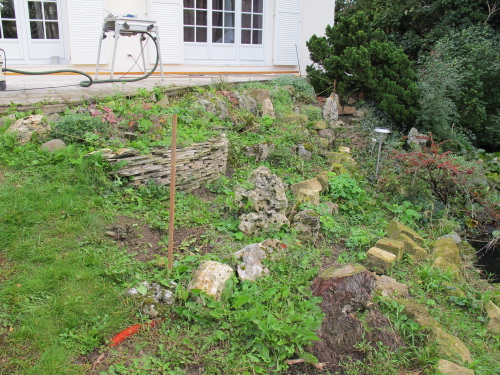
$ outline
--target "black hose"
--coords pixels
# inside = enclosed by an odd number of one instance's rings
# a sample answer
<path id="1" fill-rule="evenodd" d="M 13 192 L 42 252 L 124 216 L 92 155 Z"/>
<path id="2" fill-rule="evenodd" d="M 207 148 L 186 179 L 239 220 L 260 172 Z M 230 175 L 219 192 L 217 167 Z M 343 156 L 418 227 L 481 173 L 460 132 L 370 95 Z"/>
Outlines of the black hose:
<path id="1" fill-rule="evenodd" d="M 155 45 L 156 51 L 156 60 L 154 65 L 151 71 L 141 77 L 126 79 L 93 80 L 90 75 L 82 71 L 70 69 L 65 69 L 49 71 L 36 72 L 32 72 L 13 69 L 5 67 L 1 70 L 4 72 L 11 72 L 20 74 L 31 75 L 42 75 L 62 73 L 74 73 L 82 75 L 86 77 L 89 81 L 81 81 L 79 86 L 85 87 L 89 87 L 93 84 L 105 83 L 122 82 L 133 82 L 145 79 L 154 73 L 158 67 L 160 54 L 159 47 L 157 40 L 148 32 L 139 32 L 142 34 L 147 34 L 153 41 Z"/>

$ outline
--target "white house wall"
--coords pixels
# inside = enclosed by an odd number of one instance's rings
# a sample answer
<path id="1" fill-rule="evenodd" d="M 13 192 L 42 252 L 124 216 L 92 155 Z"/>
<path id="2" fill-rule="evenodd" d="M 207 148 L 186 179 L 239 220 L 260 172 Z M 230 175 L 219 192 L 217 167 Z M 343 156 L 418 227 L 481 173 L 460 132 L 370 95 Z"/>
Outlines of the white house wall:
<path id="1" fill-rule="evenodd" d="M 69 42 L 73 67 L 91 70 L 97 59 L 99 33 L 94 30 L 108 12 L 114 15 L 133 15 L 143 19 L 158 20 L 164 67 L 165 72 L 229 72 L 298 71 L 305 72 L 306 65 L 310 63 L 309 54 L 305 42 L 314 34 L 323 36 L 326 25 L 333 22 L 335 0 L 264 0 L 265 11 L 264 52 L 262 61 L 257 62 L 245 61 L 185 61 L 183 56 L 182 23 L 182 0 L 65 0 L 68 5 Z M 115 72 L 129 71 L 140 54 L 139 36 L 132 37 L 120 37 L 115 58 Z M 276 43 L 280 31 L 277 27 L 280 18 L 285 20 L 285 27 L 281 31 L 286 40 L 286 28 L 292 31 L 296 24 L 297 35 L 292 36 L 297 40 L 297 49 L 280 55 Z M 110 66 L 114 40 L 112 33 L 107 33 L 108 37 L 103 42 L 100 71 L 105 72 Z M 151 45 L 146 61 L 150 63 L 154 60 Z M 285 14 L 278 14 L 280 2 L 285 5 Z M 78 30 L 85 22 L 93 30 Z M 164 10 L 161 16 L 155 17 L 156 11 L 168 9 L 167 14 Z M 287 10 L 287 3 L 295 6 Z M 296 6 L 301 10 L 294 14 Z M 175 8 L 181 13 L 175 14 Z M 136 65 L 133 71 L 139 71 Z M 286 60 L 286 56 L 294 58 Z M 290 37 L 295 33 L 290 32 Z M 87 18 L 87 22 L 81 21 Z M 79 12 L 82 16 L 78 17 Z"/>

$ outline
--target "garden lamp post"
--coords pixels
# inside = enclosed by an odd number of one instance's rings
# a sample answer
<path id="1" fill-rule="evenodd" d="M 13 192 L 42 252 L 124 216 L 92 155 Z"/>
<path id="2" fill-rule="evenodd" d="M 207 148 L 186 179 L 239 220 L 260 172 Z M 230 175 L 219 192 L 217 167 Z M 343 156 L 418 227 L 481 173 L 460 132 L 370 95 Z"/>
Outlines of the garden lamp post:
<path id="1" fill-rule="evenodd" d="M 375 128 L 374 130 L 376 139 L 379 143 L 377 159 L 376 170 L 375 179 L 377 179 L 378 175 L 380 160 L 382 145 L 383 142 L 386 138 L 391 132 L 391 130 L 386 128 Z"/>

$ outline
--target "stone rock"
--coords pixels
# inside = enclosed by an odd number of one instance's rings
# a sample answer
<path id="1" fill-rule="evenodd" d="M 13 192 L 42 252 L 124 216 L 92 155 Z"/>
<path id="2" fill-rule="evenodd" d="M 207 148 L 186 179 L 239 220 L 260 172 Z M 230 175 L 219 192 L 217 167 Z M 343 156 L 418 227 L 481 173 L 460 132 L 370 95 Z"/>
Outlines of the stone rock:
<path id="1" fill-rule="evenodd" d="M 305 128 L 307 125 L 309 120 L 307 116 L 308 115 L 300 114 L 293 114 L 285 117 L 282 120 L 283 123 L 289 125 L 297 125 Z"/>
<path id="2" fill-rule="evenodd" d="M 439 237 L 438 240 L 440 239 L 449 238 L 453 239 L 453 240 L 457 245 L 461 243 L 462 241 L 460 236 L 457 232 L 453 232 L 446 235 Z"/>
<path id="3" fill-rule="evenodd" d="M 339 120 L 335 121 L 331 121 L 329 124 L 331 129 L 340 128 L 342 127 L 346 124 L 343 121 Z"/>
<path id="4" fill-rule="evenodd" d="M 299 144 L 296 148 L 296 152 L 299 157 L 305 160 L 310 160 L 312 156 L 312 151 L 308 150 L 303 144 Z"/>
<path id="5" fill-rule="evenodd" d="M 393 266 L 397 259 L 396 255 L 384 250 L 375 247 L 371 247 L 366 254 L 367 254 L 367 258 L 365 260 L 366 267 L 372 271 L 379 273 L 384 273 Z"/>
<path id="6" fill-rule="evenodd" d="M 217 300 L 220 300 L 223 291 L 226 283 L 233 274 L 234 272 L 230 266 L 213 261 L 203 261 L 193 273 L 192 280 L 188 286 L 188 290 L 195 289 L 199 289 L 203 291 L 208 295 L 213 297 Z"/>
<path id="7" fill-rule="evenodd" d="M 475 249 L 469 243 L 465 241 L 461 241 L 458 245 L 461 258 L 467 261 L 475 262 L 477 258 L 477 254 Z"/>
<path id="8" fill-rule="evenodd" d="M 442 256 L 439 256 L 435 258 L 435 259 L 432 266 L 446 271 L 450 271 L 456 277 L 460 276 L 459 275 L 459 271 L 460 271 L 457 265 L 451 262 L 446 258 Z"/>
<path id="9" fill-rule="evenodd" d="M 366 110 L 362 109 L 357 109 L 353 115 L 353 117 L 358 118 L 356 119 L 361 119 L 365 117 L 367 113 Z"/>
<path id="10" fill-rule="evenodd" d="M 50 125 L 43 122 L 43 115 L 32 115 L 18 120 L 9 127 L 6 132 L 9 133 L 17 133 L 19 142 L 22 146 L 26 144 L 31 140 L 33 134 L 37 134 L 38 138 L 42 139 L 49 135 L 51 129 Z"/>
<path id="11" fill-rule="evenodd" d="M 328 125 L 325 121 L 319 120 L 314 122 L 312 128 L 315 130 L 321 130 L 328 129 Z"/>
<path id="12" fill-rule="evenodd" d="M 324 191 L 323 190 L 323 186 L 321 182 L 316 178 L 312 178 L 314 179 L 307 180 L 291 185 L 291 189 L 294 196 L 298 196 L 298 192 L 303 189 L 308 190 L 314 190 L 320 192 Z"/>
<path id="13" fill-rule="evenodd" d="M 408 135 L 407 140 L 407 144 L 414 150 L 420 150 L 422 146 L 426 144 L 428 138 L 425 134 L 420 134 L 418 130 L 415 128 L 411 128 Z"/>
<path id="14" fill-rule="evenodd" d="M 328 191 L 330 187 L 329 188 L 329 183 L 330 177 L 328 172 L 326 171 L 321 171 L 316 177 L 317 180 L 321 183 L 322 189 L 323 192 Z"/>
<path id="15" fill-rule="evenodd" d="M 214 115 L 217 115 L 217 111 L 216 106 L 215 104 L 207 100 L 203 99 L 199 99 L 198 102 L 205 110 L 206 111 Z"/>
<path id="16" fill-rule="evenodd" d="M 356 165 L 356 163 L 354 159 L 348 154 L 343 152 L 329 152 L 326 157 L 327 161 L 330 163 L 334 164 L 339 164 L 343 165 L 347 167 L 352 167 Z"/>
<path id="17" fill-rule="evenodd" d="M 43 150 L 50 152 L 50 153 L 56 150 L 62 149 L 66 148 L 66 145 L 64 141 L 59 139 L 53 139 L 41 145 L 40 149 Z"/>
<path id="18" fill-rule="evenodd" d="M 396 301 L 405 307 L 404 312 L 407 316 L 413 320 L 423 328 L 429 330 L 434 327 L 440 327 L 439 323 L 432 317 L 430 315 L 426 307 L 414 301 L 411 301 L 407 299 L 400 299 Z"/>
<path id="19" fill-rule="evenodd" d="M 255 160 L 258 162 L 267 160 L 270 154 L 275 151 L 275 145 L 271 143 L 261 143 L 255 145 L 246 147 L 247 155 L 255 157 Z"/>
<path id="20" fill-rule="evenodd" d="M 61 113 L 65 112 L 68 108 L 68 105 L 61 103 L 57 104 L 53 104 L 47 105 L 42 106 L 41 110 L 43 114 L 47 116 L 53 114 Z"/>
<path id="21" fill-rule="evenodd" d="M 253 189 L 236 188 L 235 197 L 236 201 L 241 208 L 246 207 L 255 212 L 241 215 L 239 229 L 244 233 L 248 235 L 255 234 L 270 227 L 279 228 L 290 222 L 286 217 L 285 212 L 288 206 L 288 202 L 285 191 L 285 185 L 280 178 L 270 172 L 268 168 L 261 166 L 252 172 L 248 180 L 254 187 Z"/>
<path id="22" fill-rule="evenodd" d="M 16 120 L 16 118 L 15 114 L 9 114 L 9 115 L 1 117 L 0 120 L 0 126 L 2 126 L 6 124 L 7 122 L 12 123 Z"/>
<path id="23" fill-rule="evenodd" d="M 255 115 L 257 114 L 257 103 L 255 99 L 249 95 L 243 94 L 236 94 L 236 98 L 238 99 L 238 103 L 239 107 L 245 109 L 251 113 Z"/>
<path id="24" fill-rule="evenodd" d="M 169 99 L 167 95 L 166 94 L 163 98 L 156 102 L 156 106 L 157 105 L 164 109 L 168 108 L 170 103 Z"/>
<path id="25" fill-rule="evenodd" d="M 262 105 L 262 117 L 267 116 L 271 118 L 275 118 L 276 116 L 273 104 L 269 98 L 265 99 Z"/>
<path id="26" fill-rule="evenodd" d="M 270 91 L 267 89 L 253 89 L 249 91 L 250 96 L 255 100 L 258 104 L 263 105 L 263 104 L 265 100 L 270 98 Z"/>
<path id="27" fill-rule="evenodd" d="M 390 238 L 397 239 L 400 234 L 404 234 L 411 238 L 415 242 L 421 246 L 423 242 L 423 239 L 417 232 L 406 226 L 394 220 L 392 220 L 389 224 L 386 230 Z"/>
<path id="28" fill-rule="evenodd" d="M 349 147 L 341 146 L 340 148 L 339 146 L 337 151 L 340 152 L 350 154 L 351 150 Z"/>
<path id="29" fill-rule="evenodd" d="M 292 221 L 291 228 L 297 232 L 297 236 L 301 239 L 307 241 L 315 242 L 318 240 L 321 226 L 319 213 L 312 209 L 308 209 L 299 212 L 294 216 Z"/>
<path id="30" fill-rule="evenodd" d="M 329 98 L 326 99 L 322 112 L 323 118 L 326 122 L 330 124 L 332 121 L 336 121 L 338 120 L 339 112 L 339 98 L 337 94 L 332 93 Z"/>
<path id="31" fill-rule="evenodd" d="M 403 241 L 386 238 L 381 238 L 383 239 L 378 240 L 374 247 L 387 251 L 396 255 L 398 261 L 401 260 L 404 252 L 405 244 Z"/>
<path id="32" fill-rule="evenodd" d="M 318 147 L 322 149 L 327 149 L 330 145 L 331 141 L 328 139 L 324 138 L 320 138 L 319 140 Z"/>
<path id="33" fill-rule="evenodd" d="M 446 332 L 442 329 L 438 327 L 432 327 L 428 339 L 430 343 L 435 343 L 437 347 L 438 354 L 443 357 L 447 359 L 452 360 L 471 363 L 472 359 L 471 354 L 469 350 L 461 340 L 454 336 Z"/>
<path id="34" fill-rule="evenodd" d="M 274 253 L 279 252 L 282 248 L 282 243 L 278 240 L 268 239 L 262 242 L 249 245 L 234 253 L 235 259 L 242 259 L 242 263 L 238 264 L 237 272 L 241 280 L 248 280 L 255 281 L 256 279 L 269 274 L 269 269 L 262 264 L 262 260 L 267 258 Z"/>
<path id="35" fill-rule="evenodd" d="M 231 118 L 226 103 L 223 99 L 217 96 L 215 96 L 215 103 L 217 107 L 218 111 L 218 116 L 220 120 L 232 119 Z"/>
<path id="36" fill-rule="evenodd" d="M 460 267 L 461 263 L 459 248 L 455 242 L 452 238 L 443 238 L 435 241 L 433 248 L 434 248 L 432 254 L 434 258 L 442 257 L 448 262 L 453 264 L 458 267 Z"/>
<path id="37" fill-rule="evenodd" d="M 333 163 L 331 167 L 331 171 L 337 174 L 338 175 L 348 173 L 347 169 L 341 164 L 337 163 Z"/>
<path id="38" fill-rule="evenodd" d="M 440 359 L 437 364 L 437 369 L 440 374 L 445 375 L 473 375 L 475 374 L 473 370 L 457 365 L 454 363 L 446 360 Z"/>
<path id="39" fill-rule="evenodd" d="M 339 108 L 339 115 L 352 115 L 356 112 L 356 108 L 355 107 L 347 106 L 343 106 Z"/>
<path id="40" fill-rule="evenodd" d="M 492 302 L 490 301 L 486 304 L 485 308 L 487 315 L 490 319 L 487 325 L 487 329 L 491 334 L 496 335 L 500 335 L 500 308 Z"/>
<path id="41" fill-rule="evenodd" d="M 406 284 L 397 282 L 395 279 L 384 275 L 380 276 L 376 275 L 375 278 L 375 290 L 380 292 L 381 296 L 385 297 L 398 298 L 407 298 L 409 294 L 408 287 Z"/>
<path id="42" fill-rule="evenodd" d="M 316 190 L 302 189 L 300 189 L 297 194 L 297 200 L 299 204 L 303 204 L 307 203 L 315 205 L 318 205 L 320 202 L 320 192 Z"/>
<path id="43" fill-rule="evenodd" d="M 58 113 L 52 113 L 54 114 L 50 114 L 47 118 L 47 122 L 50 124 L 55 123 L 59 121 L 61 117 L 60 116 Z"/>
<path id="44" fill-rule="evenodd" d="M 161 305 L 172 305 L 175 301 L 175 289 L 178 283 L 171 281 L 168 287 L 161 286 L 157 283 L 148 283 L 147 281 L 143 281 L 134 288 L 130 288 L 126 293 L 127 296 L 134 298 L 138 301 L 140 307 L 143 313 L 153 318 L 154 318 L 161 314 L 164 309 Z"/>
<path id="45" fill-rule="evenodd" d="M 426 259 L 428 255 L 427 251 L 416 243 L 416 242 L 406 234 L 402 232 L 402 233 L 399 234 L 397 238 L 401 240 L 405 243 L 405 253 L 407 254 L 414 259 L 414 260 L 419 261 Z"/>
<path id="46" fill-rule="evenodd" d="M 321 138 L 330 139 L 328 140 L 333 140 L 335 137 L 333 131 L 330 129 L 324 129 L 318 131 L 318 136 Z"/>
<path id="47" fill-rule="evenodd" d="M 328 207 L 328 212 L 330 215 L 337 214 L 338 214 L 339 206 L 339 205 L 330 201 L 326 201 L 328 202 L 324 202 L 325 206 Z"/>
<path id="48" fill-rule="evenodd" d="M 443 283 L 443 285 L 444 288 L 443 291 L 446 295 L 451 296 L 464 298 L 466 295 L 462 290 L 453 284 L 448 282 Z"/>

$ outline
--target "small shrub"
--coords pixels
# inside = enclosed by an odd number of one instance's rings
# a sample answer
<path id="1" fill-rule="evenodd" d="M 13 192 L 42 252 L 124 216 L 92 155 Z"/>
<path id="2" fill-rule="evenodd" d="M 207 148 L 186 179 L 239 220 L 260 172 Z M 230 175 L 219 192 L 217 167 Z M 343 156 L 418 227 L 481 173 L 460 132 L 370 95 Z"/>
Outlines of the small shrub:
<path id="1" fill-rule="evenodd" d="M 54 136 L 69 143 L 80 142 L 84 142 L 87 134 L 98 134 L 105 137 L 109 131 L 109 126 L 107 123 L 103 123 L 101 119 L 96 117 L 92 117 L 90 114 L 78 113 L 68 113 L 59 121 L 52 126 L 52 132 Z"/>

